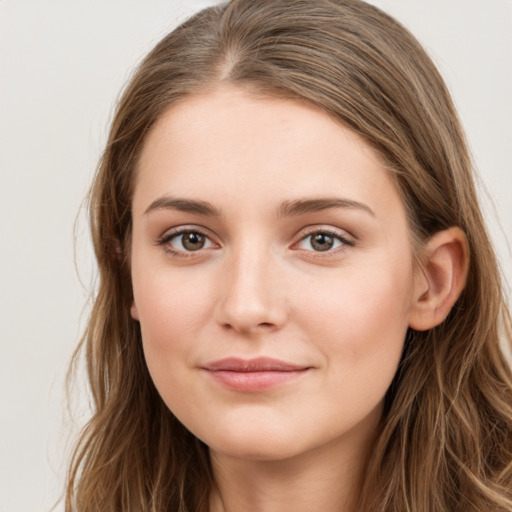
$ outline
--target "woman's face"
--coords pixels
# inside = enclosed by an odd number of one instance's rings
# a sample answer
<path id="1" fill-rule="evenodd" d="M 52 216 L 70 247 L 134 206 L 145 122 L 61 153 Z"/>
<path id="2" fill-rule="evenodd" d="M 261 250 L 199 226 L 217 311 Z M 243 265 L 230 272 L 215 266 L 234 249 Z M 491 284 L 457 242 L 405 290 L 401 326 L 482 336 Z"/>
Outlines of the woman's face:
<path id="1" fill-rule="evenodd" d="M 380 416 L 383 398 L 397 369 L 412 308 L 415 274 L 405 210 L 393 183 L 374 151 L 357 135 L 314 107 L 288 100 L 254 98 L 241 89 L 223 87 L 204 95 L 191 96 L 168 110 L 149 133 L 141 156 L 133 200 L 133 230 L 131 264 L 134 298 L 131 315 L 140 322 L 144 351 L 149 371 L 162 398 L 179 420 L 216 453 L 251 459 L 283 459 L 325 447 L 364 445 L 374 432 Z"/>

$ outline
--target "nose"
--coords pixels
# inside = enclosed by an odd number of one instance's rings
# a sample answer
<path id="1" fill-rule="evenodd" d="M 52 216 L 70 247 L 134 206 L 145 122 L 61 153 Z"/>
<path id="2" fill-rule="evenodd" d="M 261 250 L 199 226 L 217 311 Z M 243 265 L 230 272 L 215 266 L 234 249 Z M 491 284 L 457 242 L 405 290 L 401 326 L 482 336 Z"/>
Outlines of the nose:
<path id="1" fill-rule="evenodd" d="M 254 251 L 248 250 L 234 255 L 231 261 L 226 261 L 226 266 L 220 279 L 219 291 L 219 299 L 216 304 L 215 319 L 222 328 L 245 334 L 274 331 L 280 329 L 286 321 L 287 315 L 287 304 L 282 272 L 277 261 L 263 251 Z"/>

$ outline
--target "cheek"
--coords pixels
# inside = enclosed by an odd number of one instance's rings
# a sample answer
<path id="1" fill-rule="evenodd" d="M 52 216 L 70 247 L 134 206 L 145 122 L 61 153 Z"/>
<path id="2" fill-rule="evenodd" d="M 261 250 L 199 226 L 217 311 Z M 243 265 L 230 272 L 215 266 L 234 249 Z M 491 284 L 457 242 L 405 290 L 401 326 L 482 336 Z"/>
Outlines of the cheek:
<path id="1" fill-rule="evenodd" d="M 168 268 L 153 267 L 151 271 L 146 271 L 139 277 L 135 271 L 133 277 L 134 298 L 139 317 L 144 351 L 149 369 L 157 385 L 159 380 L 167 375 L 172 377 L 170 370 L 176 371 L 189 365 L 194 348 L 195 333 L 199 332 L 211 316 L 212 302 L 209 283 L 198 274 L 190 275 L 185 272 L 170 272 Z"/>
<path id="2" fill-rule="evenodd" d="M 198 279 L 188 279 L 178 274 L 169 275 L 169 270 L 161 272 L 156 271 L 149 273 L 145 272 L 142 280 L 134 282 L 134 294 L 139 314 L 143 349 L 147 367 L 156 388 L 169 409 L 188 426 L 190 417 L 202 417 L 201 410 L 202 406 L 191 371 L 197 350 L 198 336 L 207 320 L 211 315 L 207 314 L 211 307 L 208 289 L 199 285 Z"/>
<path id="3" fill-rule="evenodd" d="M 356 333 L 362 329 L 383 328 L 387 326 L 393 328 L 397 317 L 406 319 L 412 295 L 412 273 L 405 273 L 389 265 L 376 271 L 362 266 L 360 270 L 352 268 L 342 272 L 333 277 L 327 277 L 320 285 L 308 287 L 308 294 L 304 298 L 304 310 L 310 310 L 311 315 L 321 315 L 316 318 L 329 317 L 331 324 L 336 325 L 345 333 L 348 328 Z M 353 321 L 347 322 L 350 317 Z"/>
<path id="4" fill-rule="evenodd" d="M 409 310 L 412 293 L 412 273 L 408 274 L 395 265 L 377 266 L 378 271 L 365 268 L 360 272 L 353 269 L 337 279 L 325 284 L 317 293 L 310 293 L 304 307 L 303 321 L 307 321 L 311 339 L 315 340 L 327 363 L 334 370 L 329 374 L 334 383 L 338 376 L 343 376 L 345 389 L 367 390 L 376 396 L 385 392 L 395 374 L 402 351 L 408 325 Z"/>

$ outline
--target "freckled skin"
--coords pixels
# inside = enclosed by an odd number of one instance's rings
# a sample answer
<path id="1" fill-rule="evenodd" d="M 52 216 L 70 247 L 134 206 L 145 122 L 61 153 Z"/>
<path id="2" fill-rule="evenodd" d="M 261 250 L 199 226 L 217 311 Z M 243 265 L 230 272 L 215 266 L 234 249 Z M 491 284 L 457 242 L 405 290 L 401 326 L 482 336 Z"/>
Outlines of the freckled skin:
<path id="1" fill-rule="evenodd" d="M 381 413 L 382 400 L 397 368 L 408 324 L 414 292 L 414 270 L 405 209 L 392 182 L 374 151 L 359 137 L 316 108 L 288 100 L 253 98 L 240 89 L 222 88 L 203 95 L 192 96 L 166 112 L 149 135 L 143 148 L 133 201 L 132 273 L 134 297 L 132 316 L 140 321 L 145 356 L 152 378 L 165 403 L 182 422 L 211 448 L 212 458 L 220 464 L 230 460 L 259 461 L 284 461 L 316 454 L 318 461 L 335 454 L 357 462 L 368 448 Z M 228 357 L 250 359 L 262 355 L 310 368 L 304 375 L 281 386 L 256 393 L 244 393 L 225 388 L 200 369 L 202 365 Z M 359 208 L 342 207 L 290 216 L 279 216 L 275 213 L 283 202 L 318 197 L 339 197 L 365 204 L 374 214 Z M 222 215 L 215 217 L 163 207 L 144 213 L 150 204 L 163 195 L 211 203 Z M 204 248 L 187 252 L 178 237 L 159 245 L 163 235 L 183 226 L 206 235 Z M 308 237 L 312 227 L 347 240 L 326 251 L 316 251 Z"/>

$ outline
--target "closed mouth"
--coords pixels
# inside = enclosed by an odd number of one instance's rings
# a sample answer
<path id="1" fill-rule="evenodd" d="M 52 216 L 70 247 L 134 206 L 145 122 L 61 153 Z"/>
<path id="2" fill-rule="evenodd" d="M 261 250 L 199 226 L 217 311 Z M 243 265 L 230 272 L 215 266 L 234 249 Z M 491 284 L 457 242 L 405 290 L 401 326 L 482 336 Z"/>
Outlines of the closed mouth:
<path id="1" fill-rule="evenodd" d="M 200 368 L 207 372 L 215 381 L 219 383 L 225 388 L 240 392 L 260 392 L 272 389 L 291 382 L 307 372 L 313 367 L 309 366 L 299 365 L 271 358 L 261 357 L 254 359 L 246 360 L 238 358 L 228 358 L 212 362 Z"/>

